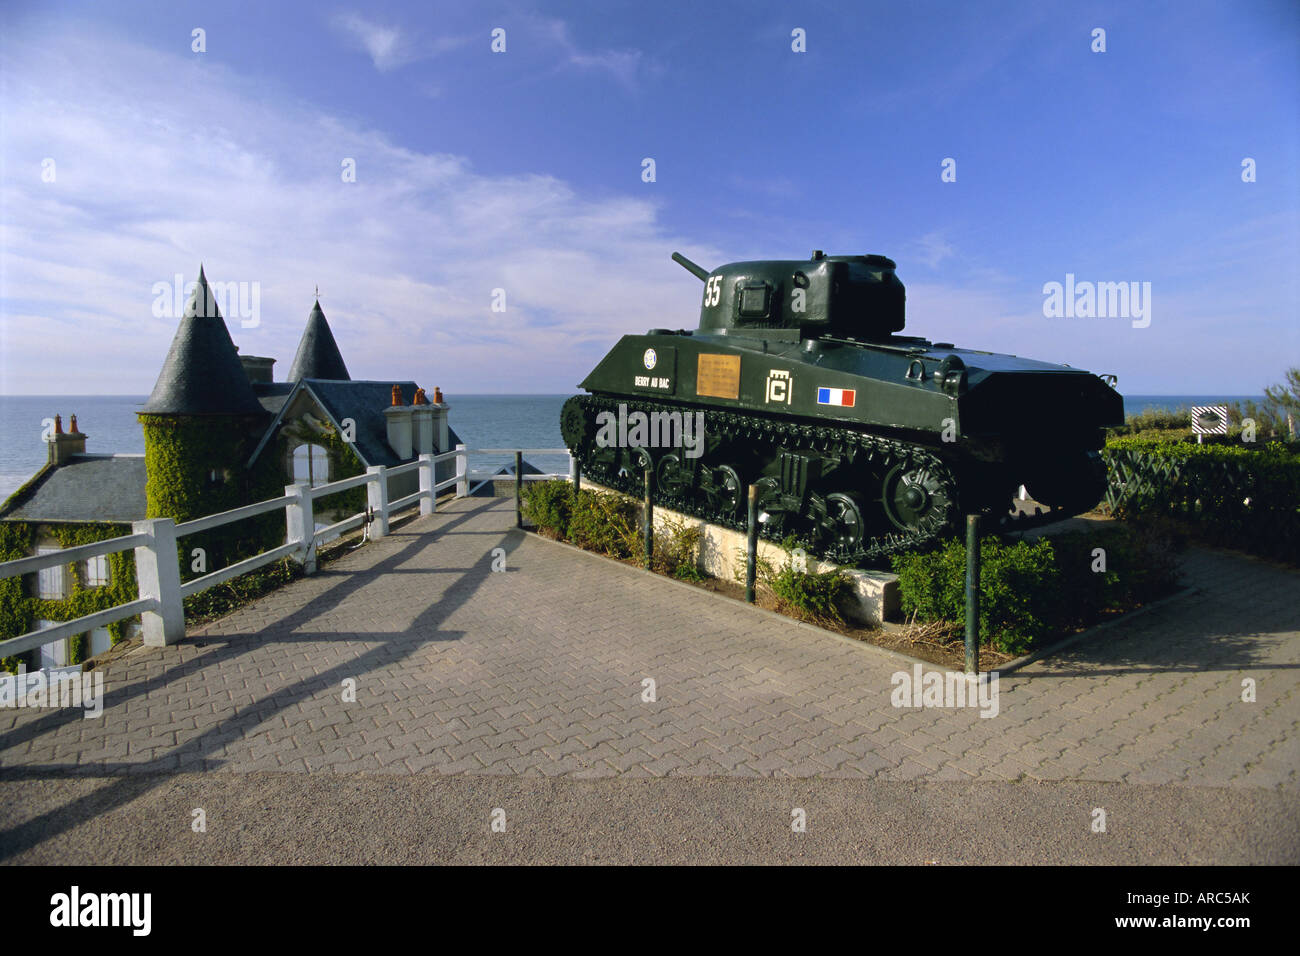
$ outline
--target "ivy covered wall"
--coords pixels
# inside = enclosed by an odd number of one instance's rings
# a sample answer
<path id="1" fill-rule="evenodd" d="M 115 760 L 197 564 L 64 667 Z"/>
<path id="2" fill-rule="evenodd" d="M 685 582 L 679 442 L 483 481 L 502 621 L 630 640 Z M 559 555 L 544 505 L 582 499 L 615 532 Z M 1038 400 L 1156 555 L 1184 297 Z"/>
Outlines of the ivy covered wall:
<path id="1" fill-rule="evenodd" d="M 107 556 L 109 583 L 103 586 L 90 586 L 85 582 L 85 562 L 69 563 L 65 569 L 65 597 L 61 599 L 44 599 L 36 596 L 34 574 L 0 580 L 0 639 L 12 638 L 31 631 L 39 620 L 62 622 L 135 600 L 137 596 L 134 553 L 129 550 Z M 102 523 L 71 525 L 18 522 L 0 522 L 0 561 L 29 556 L 40 542 L 52 538 L 60 547 L 67 548 L 129 534 L 130 527 L 122 524 Z M 79 635 L 70 641 L 69 665 L 80 663 L 89 653 L 89 635 Z M 25 660 L 29 669 L 35 667 L 37 651 L 0 660 L 0 667 L 15 673 L 20 660 Z M 137 616 L 107 625 L 113 644 L 121 641 L 130 622 L 140 620 Z"/>
<path id="2" fill-rule="evenodd" d="M 139 414 L 145 440 L 147 516 L 172 518 L 178 523 L 282 495 L 285 482 L 277 463 L 264 456 L 250 469 L 245 465 L 262 433 L 261 423 L 248 417 L 161 415 Z M 274 512 L 186 537 L 178 545 L 182 580 L 200 576 L 282 543 L 285 532 L 283 514 Z M 193 557 L 195 548 L 204 549 L 203 561 L 196 563 Z"/>

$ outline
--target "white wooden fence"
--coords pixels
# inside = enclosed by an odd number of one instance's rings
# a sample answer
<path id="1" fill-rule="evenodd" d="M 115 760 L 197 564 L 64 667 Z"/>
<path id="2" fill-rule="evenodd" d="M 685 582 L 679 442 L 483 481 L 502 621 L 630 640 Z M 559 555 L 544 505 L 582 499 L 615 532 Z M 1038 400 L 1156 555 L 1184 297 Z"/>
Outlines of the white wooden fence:
<path id="1" fill-rule="evenodd" d="M 289 556 L 311 573 L 315 571 L 318 544 L 368 523 L 371 540 L 387 536 L 391 516 L 418 506 L 420 515 L 435 514 L 438 493 L 454 486 L 456 498 L 471 494 L 471 483 L 501 476 L 469 470 L 470 454 L 515 454 L 516 449 L 470 449 L 462 444 L 440 455 L 421 454 L 417 460 L 396 467 L 374 466 L 361 475 L 313 487 L 305 483 L 287 485 L 283 496 L 178 524 L 168 517 L 133 522 L 131 534 L 49 553 L 0 563 L 0 580 L 134 548 L 138 599 L 0 642 L 0 657 L 11 656 L 140 614 L 145 645 L 163 646 L 179 642 L 185 635 L 183 598 Z M 177 543 L 183 537 L 282 509 L 285 513 L 287 543 L 181 584 Z M 322 497 L 364 485 L 367 490 L 367 509 L 319 530 L 314 527 L 313 503 Z M 395 500 L 388 500 L 389 479 L 417 471 L 419 491 Z M 437 462 L 456 460 L 456 476 L 436 482 Z M 516 481 L 575 477 L 576 464 L 570 456 L 570 474 L 519 475 Z M 570 454 L 566 449 L 524 449 L 521 454 Z"/>

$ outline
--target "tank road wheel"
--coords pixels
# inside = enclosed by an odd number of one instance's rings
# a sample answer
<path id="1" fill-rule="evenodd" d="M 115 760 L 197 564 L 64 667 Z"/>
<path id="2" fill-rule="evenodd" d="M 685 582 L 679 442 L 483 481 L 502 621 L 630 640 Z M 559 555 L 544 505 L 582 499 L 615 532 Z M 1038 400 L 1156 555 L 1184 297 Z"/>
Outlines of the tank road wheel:
<path id="1" fill-rule="evenodd" d="M 866 538 L 866 524 L 863 510 L 859 497 L 851 493 L 834 492 L 814 502 L 812 509 L 816 525 L 815 530 L 820 544 L 830 552 L 853 554 L 861 549 Z"/>
<path id="2" fill-rule="evenodd" d="M 626 458 L 620 474 L 634 494 L 638 493 L 643 489 L 644 473 L 648 468 L 653 472 L 654 466 L 653 460 L 648 450 L 643 447 L 631 447 L 626 450 Z"/>
<path id="3" fill-rule="evenodd" d="M 659 462 L 656 469 L 656 486 L 659 492 L 665 497 L 679 500 L 685 500 L 689 494 L 690 474 L 677 453 L 670 452 L 664 455 Z"/>
<path id="4" fill-rule="evenodd" d="M 898 529 L 910 532 L 923 532 L 935 530 L 947 523 L 955 503 L 950 496 L 942 475 L 935 473 L 924 463 L 907 463 L 894 466 L 886 474 L 882 483 L 881 505 L 888 520 Z"/>
<path id="5" fill-rule="evenodd" d="M 710 470 L 708 483 L 704 489 L 710 508 L 714 514 L 728 520 L 734 520 L 743 498 L 743 483 L 737 470 L 729 465 L 722 465 Z"/>
<path id="6" fill-rule="evenodd" d="M 781 508 L 781 487 L 779 478 L 769 476 L 760 479 L 754 483 L 758 491 L 757 506 L 757 519 L 761 527 L 760 530 L 765 536 L 774 538 L 779 536 L 786 524 L 787 512 Z"/>

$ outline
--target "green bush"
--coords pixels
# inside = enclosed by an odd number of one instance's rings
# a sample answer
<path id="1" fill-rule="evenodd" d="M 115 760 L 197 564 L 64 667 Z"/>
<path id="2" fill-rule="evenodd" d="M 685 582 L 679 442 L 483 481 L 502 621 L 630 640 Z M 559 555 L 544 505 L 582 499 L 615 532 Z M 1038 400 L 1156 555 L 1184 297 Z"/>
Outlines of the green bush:
<path id="1" fill-rule="evenodd" d="M 1108 611 L 1127 609 L 1169 592 L 1177 583 L 1176 541 L 1160 529 L 1118 527 L 1095 531 L 1073 532 L 1031 542 L 1005 543 L 991 536 L 981 540 L 980 621 L 981 641 L 1009 654 L 1022 654 L 1063 629 L 1093 623 Z M 965 543 L 952 539 L 934 551 L 895 556 L 903 614 L 921 621 L 965 622 Z"/>
<path id="2" fill-rule="evenodd" d="M 561 480 L 530 483 L 524 489 L 523 512 L 524 518 L 543 533 L 587 549 L 619 558 L 638 557 L 643 559 L 643 530 L 637 514 L 637 502 L 623 495 L 582 491 L 575 495 L 571 484 Z M 686 580 L 700 581 L 704 576 L 699 568 L 699 547 L 703 532 L 697 527 L 677 519 L 665 522 L 656 529 L 652 559 L 652 571 Z"/>
<path id="3" fill-rule="evenodd" d="M 228 614 L 261 596 L 275 590 L 303 576 L 302 566 L 290 559 L 285 558 L 184 598 L 183 604 L 186 621 L 192 623 L 205 621 Z"/>
<path id="4" fill-rule="evenodd" d="M 981 539 L 980 626 L 981 640 L 1006 653 L 1017 654 L 1052 634 L 1061 625 L 1060 576 L 1051 542 L 1044 540 L 1007 545 L 992 537 Z M 961 540 L 948 540 L 937 551 L 899 555 L 893 559 L 893 568 L 898 575 L 903 614 L 921 621 L 965 621 L 965 546 Z"/>
<path id="5" fill-rule="evenodd" d="M 560 539 L 565 537 L 574 501 L 573 486 L 563 480 L 526 483 L 523 492 L 523 517 L 541 531 Z"/>
<path id="6" fill-rule="evenodd" d="M 564 536 L 577 546 L 618 558 L 628 558 L 638 551 L 640 538 L 635 502 L 620 495 L 582 491 L 574 499 Z"/>
<path id="7" fill-rule="evenodd" d="M 651 570 L 684 580 L 701 581 L 704 577 L 699 567 L 699 548 L 702 537 L 702 529 L 681 519 L 667 519 L 655 528 Z"/>
<path id="8" fill-rule="evenodd" d="M 796 560 L 793 550 L 795 539 L 787 538 L 781 546 L 786 555 L 781 563 L 775 566 L 766 558 L 758 557 L 756 563 L 756 586 L 770 592 L 779 611 L 818 625 L 843 625 L 845 621 L 842 606 L 852 585 L 851 577 L 842 569 L 820 572 L 807 571 L 806 560 Z M 747 555 L 744 549 L 738 549 L 734 575 L 739 582 L 746 578 Z"/>
<path id="9" fill-rule="evenodd" d="M 1173 519 L 1203 540 L 1300 563 L 1300 452 L 1274 441 L 1263 445 L 1156 441 L 1129 438 L 1110 441 L 1102 453 L 1108 468 L 1107 502 L 1115 516 L 1128 520 Z"/>

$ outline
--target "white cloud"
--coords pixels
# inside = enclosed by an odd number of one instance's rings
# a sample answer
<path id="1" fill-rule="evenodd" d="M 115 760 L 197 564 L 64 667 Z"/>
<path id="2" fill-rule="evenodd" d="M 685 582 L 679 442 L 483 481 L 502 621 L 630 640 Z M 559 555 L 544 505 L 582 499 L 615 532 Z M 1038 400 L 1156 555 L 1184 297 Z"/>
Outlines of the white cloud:
<path id="1" fill-rule="evenodd" d="M 942 263 L 956 254 L 956 248 L 949 242 L 941 231 L 931 231 L 907 246 L 908 259 L 921 263 L 932 269 L 936 268 Z"/>
<path id="2" fill-rule="evenodd" d="M 463 156 L 415 152 L 370 129 L 279 97 L 263 77 L 245 77 L 119 41 L 68 35 L 6 58 L 2 65 L 11 78 L 6 107 L 3 255 L 0 294 L 0 392 L 147 392 L 153 384 L 176 322 L 151 315 L 153 283 L 193 278 L 202 260 L 212 281 L 261 283 L 261 327 L 249 330 L 228 322 L 242 352 L 277 357 L 279 374 L 286 372 L 318 283 L 335 334 L 355 377 L 409 378 L 449 391 L 542 391 L 576 384 L 621 334 L 664 325 L 694 325 L 699 285 L 667 258 L 675 247 L 702 261 L 721 261 L 722 254 L 665 236 L 653 202 L 627 197 L 592 198 L 550 175 L 490 176 L 478 173 Z M 56 159 L 57 181 L 41 182 L 40 157 Z M 491 312 L 492 289 L 506 288 L 508 312 Z M 356 159 L 357 183 L 342 183 L 340 162 Z"/>
<path id="3" fill-rule="evenodd" d="M 625 87 L 634 88 L 640 70 L 651 68 L 651 64 L 644 58 L 642 51 L 634 49 L 609 49 L 590 51 L 581 49 L 578 43 L 572 38 L 567 24 L 562 20 L 550 18 L 531 18 L 534 31 L 561 49 L 562 65 L 580 69 L 606 72 Z"/>
<path id="4" fill-rule="evenodd" d="M 347 37 L 369 55 L 375 68 L 381 72 L 388 72 L 412 62 L 437 56 L 462 47 L 471 40 L 467 36 L 441 36 L 428 41 L 419 40 L 395 26 L 386 26 L 369 20 L 355 13 L 342 13 L 331 18 L 333 28 Z"/>
<path id="5" fill-rule="evenodd" d="M 383 73 L 410 61 L 414 56 L 409 43 L 396 27 L 386 27 L 370 21 L 354 13 L 338 14 L 332 21 L 335 28 L 351 36 L 370 56 L 375 67 Z"/>

